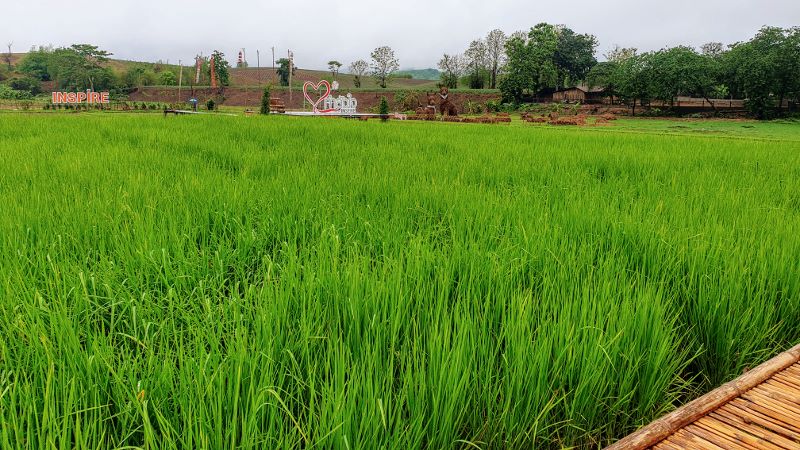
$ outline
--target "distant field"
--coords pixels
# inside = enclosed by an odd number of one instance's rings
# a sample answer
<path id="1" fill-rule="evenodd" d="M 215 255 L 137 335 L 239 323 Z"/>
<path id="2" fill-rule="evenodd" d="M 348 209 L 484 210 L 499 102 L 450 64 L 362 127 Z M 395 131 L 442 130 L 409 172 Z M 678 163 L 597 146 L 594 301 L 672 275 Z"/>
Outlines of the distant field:
<path id="1" fill-rule="evenodd" d="M 4 113 L 0 119 L 0 206 L 0 446 L 7 448 L 398 448 L 462 449 L 597 448 L 704 391 L 734 377 L 800 339 L 800 126 L 794 123 L 706 122 L 624 120 L 607 127 L 569 129 L 516 123 L 506 126 L 257 117 Z"/>
<path id="2" fill-rule="evenodd" d="M 406 75 L 410 75 L 415 79 L 440 81 L 441 73 L 436 69 L 428 68 L 430 69 L 415 69 L 399 70 L 398 74 Z"/>

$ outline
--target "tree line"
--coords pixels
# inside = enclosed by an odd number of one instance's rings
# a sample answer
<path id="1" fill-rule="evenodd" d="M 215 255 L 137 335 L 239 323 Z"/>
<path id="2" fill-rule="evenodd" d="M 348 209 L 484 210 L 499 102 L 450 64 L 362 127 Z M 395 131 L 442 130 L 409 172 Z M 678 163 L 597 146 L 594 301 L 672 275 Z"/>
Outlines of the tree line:
<path id="1" fill-rule="evenodd" d="M 377 85 L 382 88 L 387 88 L 390 81 L 399 68 L 399 62 L 393 49 L 387 46 L 382 46 L 375 49 L 370 56 L 371 62 L 361 59 L 352 62 L 348 67 L 348 72 L 354 77 L 353 81 L 356 88 L 360 88 L 366 76 L 373 76 Z M 297 66 L 295 62 L 287 58 L 282 58 L 276 61 L 276 73 L 281 86 L 289 86 L 290 80 L 290 72 L 292 76 L 296 75 Z M 344 64 L 336 60 L 332 60 L 327 63 L 332 79 L 336 79 L 340 72 L 343 65 Z"/>
<path id="2" fill-rule="evenodd" d="M 579 34 L 564 26 L 541 23 L 526 32 L 519 31 L 508 36 L 501 30 L 492 30 L 484 37 L 472 41 L 464 52 L 459 54 L 444 54 L 439 62 L 442 84 L 450 88 L 456 88 L 461 84 L 473 89 L 499 88 L 508 102 L 520 102 L 527 96 L 534 95 L 547 87 L 558 88 L 581 82 L 597 62 L 594 55 L 597 44 L 596 38 L 588 34 Z"/>
<path id="3" fill-rule="evenodd" d="M 686 46 L 679 46 L 640 54 L 634 49 L 616 49 L 607 56 L 607 61 L 599 63 L 589 72 L 587 79 L 589 84 L 604 87 L 606 94 L 613 96 L 635 108 L 636 104 L 646 104 L 652 100 L 673 104 L 675 98 L 682 95 L 709 99 L 742 99 L 751 114 L 759 118 L 768 118 L 776 114 L 776 109 L 788 104 L 795 106 L 800 99 L 800 28 L 785 29 L 774 27 L 763 27 L 751 40 L 726 46 L 717 42 L 705 44 L 699 50 Z"/>
<path id="4" fill-rule="evenodd" d="M 450 88 L 499 89 L 505 102 L 517 104 L 536 100 L 558 89 L 580 85 L 602 88 L 605 95 L 634 109 L 655 100 L 670 105 L 681 95 L 709 99 L 741 99 L 754 117 L 765 118 L 773 116 L 781 106 L 796 107 L 800 100 L 800 28 L 763 27 L 751 40 L 725 45 L 718 42 L 706 43 L 697 50 L 687 45 L 640 53 L 636 48 L 613 48 L 599 63 L 596 57 L 597 41 L 596 36 L 576 32 L 566 26 L 540 23 L 526 32 L 518 31 L 508 36 L 501 30 L 492 30 L 484 36 L 471 41 L 463 53 L 444 54 L 439 61 L 440 83 Z M 17 70 L 23 76 L 10 78 L 0 85 L 0 96 L 15 92 L 37 95 L 42 81 L 53 81 L 58 89 L 78 90 L 93 89 L 123 93 L 142 85 L 175 85 L 179 76 L 175 66 L 134 64 L 121 73 L 114 73 L 106 63 L 111 54 L 92 45 L 77 44 L 67 47 L 40 47 L 29 52 L 18 65 Z M 361 87 L 365 77 L 372 76 L 379 87 L 386 88 L 399 68 L 399 62 L 392 47 L 380 46 L 371 52 L 369 60 L 359 59 L 347 65 L 348 72 L 353 75 L 355 87 Z M 223 86 L 229 84 L 229 65 L 221 52 L 216 52 L 204 59 L 199 84 L 207 84 L 210 76 L 209 59 L 214 59 L 218 78 Z M 281 85 L 289 85 L 290 60 L 279 59 L 277 71 Z M 0 81 L 8 77 L 11 67 L 11 51 L 3 57 L 8 67 L 0 66 Z M 327 65 L 335 79 L 343 64 L 332 59 Z M 187 86 L 194 83 L 194 70 L 185 78 Z"/>
<path id="5" fill-rule="evenodd" d="M 147 64 L 130 63 L 124 71 L 116 72 L 107 64 L 112 54 L 93 45 L 87 44 L 75 44 L 68 47 L 40 47 L 32 49 L 17 65 L 16 70 L 22 76 L 8 76 L 12 68 L 10 62 L 0 75 L 0 79 L 15 92 L 4 91 L 7 96 L 13 95 L 17 98 L 24 98 L 36 95 L 41 92 L 41 82 L 53 82 L 55 89 L 73 91 L 91 90 L 96 91 L 107 91 L 117 94 L 124 94 L 137 87 L 152 85 L 177 85 L 179 80 L 179 67 L 161 63 Z M 229 63 L 225 60 L 223 52 L 215 51 L 208 57 L 202 59 L 201 78 L 197 84 L 207 84 L 210 77 L 210 60 L 214 59 L 216 75 L 222 86 L 229 85 Z M 185 85 L 194 85 L 195 77 L 194 70 L 186 70 L 183 79 Z"/>
<path id="6" fill-rule="evenodd" d="M 491 31 L 484 37 L 473 40 L 463 54 L 444 54 L 438 64 L 441 75 L 441 84 L 449 88 L 457 88 L 459 83 L 467 85 L 470 89 L 482 89 L 486 88 L 495 89 L 500 75 L 506 60 L 506 46 L 508 38 L 502 30 L 496 29 Z"/>
<path id="7" fill-rule="evenodd" d="M 348 71 L 353 77 L 354 86 L 358 88 L 362 87 L 365 76 L 371 75 L 378 86 L 385 89 L 399 68 L 399 61 L 395 54 L 394 50 L 388 46 L 381 46 L 374 49 L 371 53 L 369 62 L 363 59 L 359 59 L 351 63 L 348 67 Z"/>
<path id="8" fill-rule="evenodd" d="M 599 62 L 596 58 L 597 39 L 594 35 L 578 33 L 565 26 L 540 23 L 526 32 L 518 31 L 507 37 L 501 30 L 493 30 L 486 37 L 472 41 L 462 54 L 444 54 L 440 60 L 441 84 L 453 88 L 464 85 L 470 88 L 499 87 L 505 102 L 518 104 L 527 101 L 534 101 L 559 89 L 581 85 L 602 88 L 605 96 L 633 107 L 656 100 L 672 105 L 678 96 L 687 96 L 708 99 L 741 99 L 752 115 L 761 118 L 771 117 L 780 106 L 796 106 L 800 100 L 800 28 L 763 27 L 751 40 L 727 45 L 717 42 L 707 43 L 696 49 L 685 45 L 641 53 L 635 48 L 615 48 L 604 56 L 606 61 Z"/>
<path id="9" fill-rule="evenodd" d="M 751 40 L 727 45 L 717 42 L 706 43 L 698 49 L 687 46 L 679 46 L 641 53 L 635 48 L 616 48 L 604 56 L 606 60 L 600 63 L 594 60 L 595 37 L 588 35 L 579 35 L 566 28 L 541 23 L 524 36 L 520 34 L 510 39 L 506 46 L 508 62 L 500 88 L 506 101 L 520 102 L 528 95 L 551 89 L 583 83 L 590 87 L 601 87 L 611 99 L 634 107 L 656 100 L 672 106 L 679 95 L 707 99 L 741 99 L 751 114 L 759 118 L 770 118 L 783 106 L 797 106 L 800 96 L 800 28 L 763 27 Z"/>

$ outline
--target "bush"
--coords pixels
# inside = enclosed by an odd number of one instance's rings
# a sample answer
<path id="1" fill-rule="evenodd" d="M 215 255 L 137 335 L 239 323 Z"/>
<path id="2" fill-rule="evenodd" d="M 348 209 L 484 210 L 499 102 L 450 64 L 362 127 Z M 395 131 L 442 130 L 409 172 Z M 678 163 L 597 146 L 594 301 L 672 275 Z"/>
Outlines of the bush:
<path id="1" fill-rule="evenodd" d="M 484 89 L 486 82 L 486 73 L 481 72 L 477 73 L 473 72 L 466 76 L 468 86 L 472 89 Z"/>
<path id="2" fill-rule="evenodd" d="M 379 113 L 381 116 L 381 120 L 384 121 L 388 120 L 389 108 L 388 102 L 385 96 L 382 96 L 380 101 L 379 108 Z"/>
<path id="3" fill-rule="evenodd" d="M 468 114 L 481 114 L 484 112 L 484 108 L 480 103 L 467 100 L 464 105 L 465 112 Z"/>
<path id="4" fill-rule="evenodd" d="M 209 99 L 206 104 L 206 107 L 208 111 L 213 111 L 215 107 L 215 103 L 213 99 Z"/>
<path id="5" fill-rule="evenodd" d="M 9 80 L 9 86 L 13 89 L 19 91 L 23 91 L 31 93 L 32 95 L 36 95 L 40 93 L 41 89 L 40 82 L 36 79 L 32 77 L 25 77 L 23 78 L 16 78 Z"/>
<path id="6" fill-rule="evenodd" d="M 4 84 L 0 84 L 0 99 L 9 100 L 20 100 L 29 99 L 33 97 L 33 96 L 30 92 L 21 90 L 16 90 Z"/>
<path id="7" fill-rule="evenodd" d="M 260 114 L 264 115 L 268 115 L 270 112 L 270 102 L 271 96 L 270 87 L 268 86 L 264 88 L 261 101 L 260 110 Z"/>
<path id="8" fill-rule="evenodd" d="M 175 72 L 169 71 L 165 71 L 159 74 L 159 80 L 160 84 L 170 86 L 177 84 L 177 78 L 174 73 Z"/>
<path id="9" fill-rule="evenodd" d="M 500 108 L 501 102 L 498 100 L 490 100 L 486 102 L 486 111 L 491 113 L 496 112 L 500 112 Z"/>
<path id="10" fill-rule="evenodd" d="M 416 109 L 420 104 L 419 99 L 416 92 L 406 90 L 396 91 L 394 98 L 395 107 L 401 111 L 412 111 Z"/>
<path id="11" fill-rule="evenodd" d="M 643 117 L 662 117 L 666 115 L 666 113 L 659 108 L 654 108 L 644 109 L 644 107 L 642 111 L 639 115 Z"/>

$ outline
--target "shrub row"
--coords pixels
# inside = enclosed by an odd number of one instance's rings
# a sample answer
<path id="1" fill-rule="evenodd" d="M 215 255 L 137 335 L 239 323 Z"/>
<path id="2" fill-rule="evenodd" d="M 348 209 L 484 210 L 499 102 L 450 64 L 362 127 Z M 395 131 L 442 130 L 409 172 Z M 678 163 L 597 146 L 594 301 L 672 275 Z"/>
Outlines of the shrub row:
<path id="1" fill-rule="evenodd" d="M 125 111 L 136 110 L 155 110 L 178 109 L 186 106 L 177 104 L 170 104 L 158 102 L 117 102 L 106 104 L 61 104 L 45 103 L 42 108 L 45 110 L 119 110 Z"/>
<path id="2" fill-rule="evenodd" d="M 408 120 L 435 121 L 462 123 L 481 123 L 485 124 L 506 123 L 511 123 L 511 116 L 505 115 L 489 116 L 487 115 L 479 117 L 444 116 L 440 117 L 432 114 L 411 114 L 407 116 Z"/>

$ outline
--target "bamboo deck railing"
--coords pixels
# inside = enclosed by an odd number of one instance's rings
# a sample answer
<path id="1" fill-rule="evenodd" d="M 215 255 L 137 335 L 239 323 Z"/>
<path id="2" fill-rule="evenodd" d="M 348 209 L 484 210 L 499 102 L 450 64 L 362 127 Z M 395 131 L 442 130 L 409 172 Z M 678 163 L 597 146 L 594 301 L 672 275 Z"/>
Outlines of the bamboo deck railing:
<path id="1" fill-rule="evenodd" d="M 712 449 L 716 450 L 739 449 L 800 449 L 800 344 L 739 377 L 657 420 L 610 446 L 605 450 L 643 450 L 652 448 L 660 450 L 693 449 Z"/>

